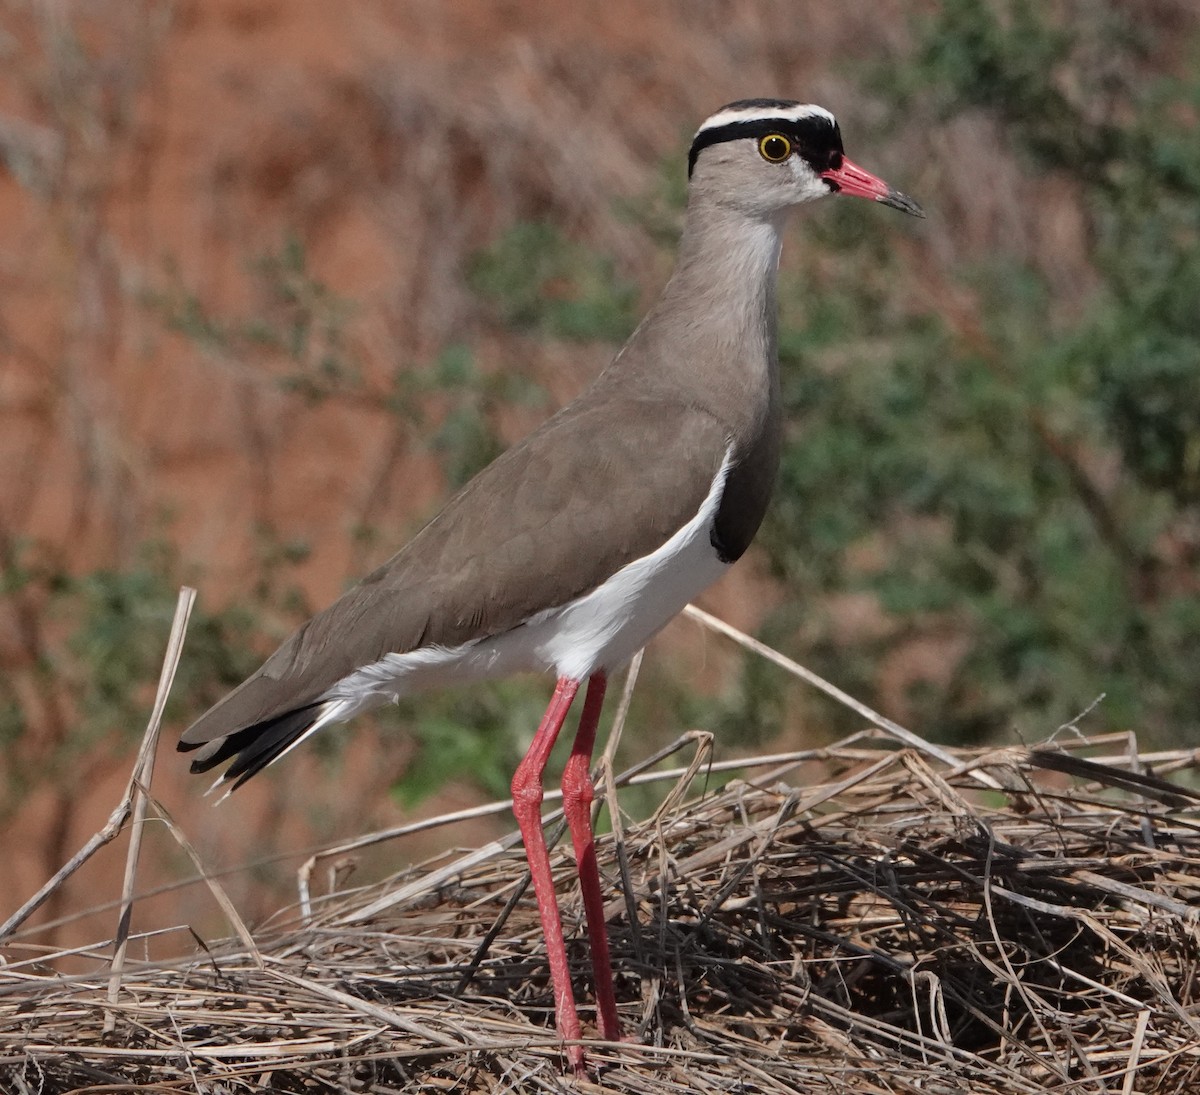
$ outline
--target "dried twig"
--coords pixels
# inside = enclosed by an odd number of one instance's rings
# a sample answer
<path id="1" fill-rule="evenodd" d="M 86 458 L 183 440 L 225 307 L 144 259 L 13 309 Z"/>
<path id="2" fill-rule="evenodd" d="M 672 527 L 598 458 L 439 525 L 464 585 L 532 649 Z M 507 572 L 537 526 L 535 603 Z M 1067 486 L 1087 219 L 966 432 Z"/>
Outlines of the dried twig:
<path id="1" fill-rule="evenodd" d="M 947 750 L 924 739 L 878 713 L 815 673 L 758 640 L 694 605 L 688 604 L 683 612 L 710 629 L 730 638 L 742 646 L 808 683 L 888 733 L 902 743 L 929 755 L 945 763 L 949 763 L 951 755 Z M 983 786 L 998 787 L 996 781 L 985 772 L 976 772 L 973 777 Z"/>
<path id="2" fill-rule="evenodd" d="M 1124 735 L 1063 738 L 1055 750 L 937 748 L 906 734 L 863 709 L 879 727 L 819 749 L 711 763 L 707 735 L 689 734 L 616 776 L 607 751 L 598 768 L 616 835 L 597 841 L 602 878 L 621 877 L 623 894 L 607 896 L 620 1001 L 646 1044 L 590 1044 L 608 1085 L 641 1095 L 727 1091 L 731 1072 L 755 1091 L 816 1095 L 930 1091 L 946 1084 L 977 1093 L 1191 1092 L 1200 1080 L 1200 1025 L 1192 1014 L 1200 936 L 1200 801 L 1164 774 L 1198 771 L 1200 754 L 1189 750 L 1140 755 Z M 106 978 L 94 965 L 105 944 L 50 953 L 15 939 L 0 974 L 0 1083 L 24 1090 L 124 1084 L 175 1089 L 198 1078 L 236 1095 L 272 1087 L 321 1091 L 562 1090 L 538 913 L 521 886 L 526 874 L 516 834 L 376 884 L 313 898 L 305 885 L 317 856 L 302 871 L 301 903 L 252 935 L 143 783 L 150 770 L 138 763 L 128 796 L 161 815 L 226 909 L 236 936 L 187 961 L 122 963 Z M 674 786 L 652 819 L 629 825 L 615 800 L 618 786 L 663 780 Z M 420 823 L 424 829 L 510 808 L 501 802 Z M 574 886 L 573 857 L 556 846 L 552 862 L 561 887 Z M 119 953 L 143 935 L 128 934 L 131 881 L 120 907 Z M 359 837 L 320 856 L 393 838 L 414 826 Z M 713 774 L 762 771 L 760 780 L 710 788 Z M 662 771 L 656 765 L 691 744 L 697 750 L 689 766 Z M 782 782 L 805 764 L 803 787 Z"/>
<path id="3" fill-rule="evenodd" d="M 626 897 L 608 899 L 620 1006 L 646 1044 L 590 1047 L 608 1086 L 644 1095 L 727 1091 L 732 1073 L 747 1090 L 818 1095 L 951 1090 L 1092 1095 L 1122 1091 L 1191 1092 L 1200 1078 L 1200 1027 L 1191 1014 L 1200 903 L 1200 809 L 1168 810 L 1133 786 L 1096 792 L 1064 786 L 1064 773 L 1033 766 L 1018 749 L 950 750 L 947 764 L 923 752 L 874 746 L 858 735 L 808 755 L 805 786 L 735 782 L 696 797 L 703 765 L 692 766 L 692 795 L 645 823 L 621 823 L 624 867 L 611 837 L 597 842 L 603 878 L 625 877 Z M 110 1001 L 102 972 L 72 972 L 91 951 L 18 953 L 0 971 L 0 1087 L 60 1090 L 102 1082 L 177 1088 L 195 1075 L 236 1095 L 272 1087 L 318 1091 L 563 1090 L 536 907 L 519 893 L 524 861 L 514 839 L 465 859 L 449 856 L 412 874 L 314 900 L 308 919 L 279 917 L 271 930 L 217 944 L 191 961 L 127 963 L 120 997 Z M 1123 771 L 1135 763 L 1122 736 L 1092 759 L 1102 772 Z M 1002 779 L 1008 798 L 981 791 L 969 773 L 982 765 Z M 1158 756 L 1157 769 L 1197 770 L 1196 758 L 1187 750 Z M 574 884 L 570 850 L 554 850 L 554 869 L 564 891 Z M 101 1041 L 107 1012 L 116 1010 L 127 1044 Z M 586 955 L 572 948 L 579 992 L 587 994 Z M 463 986 L 461 973 L 479 955 L 472 980 Z"/>
<path id="4" fill-rule="evenodd" d="M 110 1003 L 116 1001 L 124 969 L 138 861 L 140 854 L 148 794 L 151 784 L 161 721 L 182 653 L 184 637 L 196 595 L 195 589 L 183 587 L 179 594 L 154 703 L 126 796 L 133 795 L 133 820 L 123 882 L 121 908 L 117 926 L 108 992 Z M 110 1034 L 115 1024 L 115 1013 L 110 1011 L 106 1017 L 104 1032 Z"/>
<path id="5" fill-rule="evenodd" d="M 159 686 L 159 693 L 124 795 L 103 827 L 27 901 L 0 926 L 0 942 L 7 938 L 50 897 L 52 893 L 68 879 L 100 849 L 118 836 L 134 809 L 135 798 L 139 803 L 138 784 L 146 785 L 153 768 L 153 757 L 162 711 L 179 660 L 183 635 L 196 591 L 184 586 L 180 592 Z M 136 870 L 137 849 L 131 844 L 130 856 L 127 860 L 127 883 L 131 869 Z M 128 891 L 123 901 L 122 920 L 128 915 L 125 906 L 129 896 Z M 145 811 L 138 818 L 138 843 L 140 847 L 140 823 Z"/>

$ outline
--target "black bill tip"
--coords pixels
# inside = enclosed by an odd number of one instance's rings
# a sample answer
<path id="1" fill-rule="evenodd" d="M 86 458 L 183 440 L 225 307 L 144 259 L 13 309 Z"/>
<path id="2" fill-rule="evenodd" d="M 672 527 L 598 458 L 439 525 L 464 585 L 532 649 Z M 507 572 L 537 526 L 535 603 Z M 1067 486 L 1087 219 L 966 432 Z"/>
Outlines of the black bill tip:
<path id="1" fill-rule="evenodd" d="M 876 199 L 881 203 L 908 214 L 921 218 L 925 218 L 925 214 L 921 207 L 911 198 L 897 190 L 889 188 L 886 194 Z"/>

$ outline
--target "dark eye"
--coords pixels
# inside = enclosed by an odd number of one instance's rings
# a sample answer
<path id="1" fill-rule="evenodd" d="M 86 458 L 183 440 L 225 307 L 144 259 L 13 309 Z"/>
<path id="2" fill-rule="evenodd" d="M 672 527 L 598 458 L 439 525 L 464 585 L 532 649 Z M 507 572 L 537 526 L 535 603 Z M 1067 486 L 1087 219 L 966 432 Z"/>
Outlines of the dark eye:
<path id="1" fill-rule="evenodd" d="M 788 138 L 780 134 L 768 134 L 760 139 L 758 148 L 762 157 L 770 163 L 780 163 L 786 160 L 792 151 L 792 145 Z"/>

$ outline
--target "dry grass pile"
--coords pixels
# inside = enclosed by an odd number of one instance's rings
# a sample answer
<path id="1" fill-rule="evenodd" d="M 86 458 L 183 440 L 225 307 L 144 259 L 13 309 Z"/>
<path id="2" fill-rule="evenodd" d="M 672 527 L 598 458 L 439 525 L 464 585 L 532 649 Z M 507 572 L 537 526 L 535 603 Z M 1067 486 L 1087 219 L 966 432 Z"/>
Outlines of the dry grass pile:
<path id="1" fill-rule="evenodd" d="M 1200 1025 L 1196 1007 L 1200 841 L 1196 796 L 1136 774 L 1149 762 L 1158 775 L 1195 770 L 1192 751 L 1138 757 L 1125 751 L 1126 739 L 1069 740 L 1066 766 L 1085 747 L 1099 763 L 1071 774 L 1048 772 L 1023 750 L 938 753 L 893 748 L 872 731 L 825 750 L 765 759 L 719 790 L 700 734 L 696 757 L 654 817 L 601 840 L 601 871 L 611 886 L 610 923 L 627 1044 L 592 1046 L 590 1078 L 563 1077 L 541 935 L 519 846 L 501 843 L 367 887 L 308 899 L 242 939 L 210 944 L 176 962 L 127 964 L 119 992 L 109 998 L 109 946 L 63 955 L 16 942 L 0 972 L 0 1088 L 14 1092 L 151 1090 L 220 1092 L 620 1090 L 654 1095 L 661 1092 L 1179 1092 L 1200 1090 Z M 591 992 L 569 848 L 554 851 L 578 992 Z"/>

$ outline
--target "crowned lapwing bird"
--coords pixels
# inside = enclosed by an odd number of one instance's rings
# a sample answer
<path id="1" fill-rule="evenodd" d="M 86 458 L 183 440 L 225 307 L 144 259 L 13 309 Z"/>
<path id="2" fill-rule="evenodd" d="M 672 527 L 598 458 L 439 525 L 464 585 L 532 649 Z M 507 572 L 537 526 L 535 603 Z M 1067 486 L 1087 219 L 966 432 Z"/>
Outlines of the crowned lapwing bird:
<path id="1" fill-rule="evenodd" d="M 599 1032 L 606 1041 L 621 1037 L 591 824 L 593 791 L 589 770 L 607 679 L 745 553 L 764 516 L 780 457 L 781 421 L 776 345 L 776 285 L 783 221 L 792 207 L 833 194 L 855 195 L 921 217 L 915 202 L 845 158 L 839 125 L 826 109 L 791 101 L 760 99 L 731 103 L 707 119 L 695 134 L 688 157 L 688 200 L 676 268 L 655 304 L 608 368 L 578 397 L 477 475 L 404 548 L 289 637 L 258 671 L 185 730 L 178 749 L 197 750 L 190 770 L 200 773 L 231 760 L 219 781 L 233 790 L 318 731 L 417 690 L 536 670 L 556 675 L 554 695 L 512 782 L 513 808 L 521 832 L 543 927 L 558 1029 L 573 1068 L 583 1069 L 581 1033 L 541 817 L 544 769 L 577 692 L 587 682 L 578 730 L 562 777 L 563 805 L 574 847 L 590 944 Z"/>

